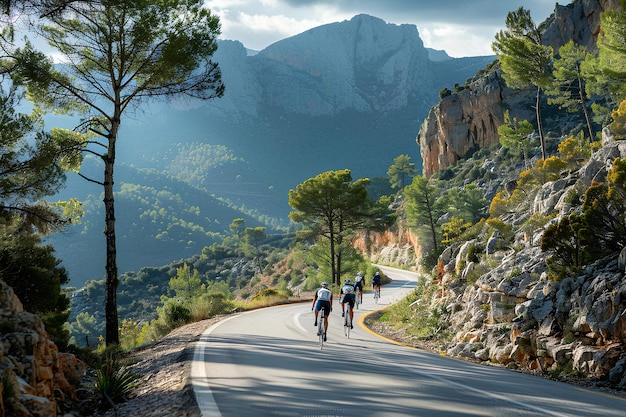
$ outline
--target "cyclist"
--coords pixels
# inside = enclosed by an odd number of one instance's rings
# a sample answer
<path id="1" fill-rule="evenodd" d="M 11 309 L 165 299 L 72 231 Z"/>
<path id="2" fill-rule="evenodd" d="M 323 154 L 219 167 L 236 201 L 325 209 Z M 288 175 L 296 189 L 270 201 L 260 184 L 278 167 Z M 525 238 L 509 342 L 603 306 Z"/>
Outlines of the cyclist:
<path id="1" fill-rule="evenodd" d="M 352 324 L 354 312 L 353 313 L 355 302 L 355 295 L 354 288 L 349 278 L 344 279 L 344 285 L 341 290 L 341 297 L 340 302 L 342 309 L 342 317 L 346 316 L 345 315 L 345 303 L 349 303 L 350 307 L 351 307 L 350 312 L 350 316 L 351 328 L 353 328 Z"/>
<path id="2" fill-rule="evenodd" d="M 328 323 L 328 319 L 329 315 L 332 310 L 332 306 L 333 298 L 332 291 L 328 289 L 328 282 L 324 281 L 321 288 L 316 291 L 312 306 L 312 310 L 314 310 L 315 316 L 315 321 L 314 326 L 318 326 L 318 315 L 320 310 L 324 309 L 324 323 L 325 335 L 327 333 Z M 326 335 L 324 337 L 324 341 L 326 341 Z"/>
<path id="3" fill-rule="evenodd" d="M 379 272 L 376 272 L 372 280 L 372 286 L 375 293 L 377 289 L 378 290 L 378 294 L 380 298 L 381 279 L 380 274 Z"/>
<path id="4" fill-rule="evenodd" d="M 359 303 L 362 304 L 362 299 L 363 289 L 365 282 L 362 272 L 358 272 L 355 278 L 354 289 L 356 293 L 358 287 L 359 293 Z"/>

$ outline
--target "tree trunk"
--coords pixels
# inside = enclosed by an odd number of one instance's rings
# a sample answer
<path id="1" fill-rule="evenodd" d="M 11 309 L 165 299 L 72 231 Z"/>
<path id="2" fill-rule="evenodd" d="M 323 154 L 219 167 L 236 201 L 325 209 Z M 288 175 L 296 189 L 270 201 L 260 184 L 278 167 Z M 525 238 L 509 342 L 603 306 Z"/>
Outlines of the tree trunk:
<path id="1" fill-rule="evenodd" d="M 439 253 L 438 251 L 437 238 L 435 224 L 435 220 L 433 217 L 433 212 L 434 208 L 430 201 L 431 199 L 426 186 L 425 192 L 426 204 L 428 208 L 429 226 L 430 226 L 433 242 L 433 249 L 435 253 Z"/>
<path id="2" fill-rule="evenodd" d="M 331 271 L 331 280 L 332 282 L 336 282 L 336 266 L 335 255 L 335 237 L 332 224 L 331 222 L 329 229 L 330 229 L 329 236 L 330 251 Z"/>
<path id="3" fill-rule="evenodd" d="M 105 163 L 104 180 L 105 227 L 104 231 L 106 239 L 106 281 L 105 304 L 105 318 L 106 324 L 105 333 L 105 342 L 107 346 L 119 344 L 119 329 L 117 302 L 118 272 L 116 258 L 115 206 L 114 199 L 114 169 L 116 146 L 116 140 L 120 122 L 119 115 L 121 111 L 117 110 L 116 115 L 112 120 L 110 135 L 108 139 L 108 147 L 107 154 L 103 158 Z M 117 105 L 115 109 L 120 109 Z"/>
<path id="4" fill-rule="evenodd" d="M 590 143 L 594 141 L 593 132 L 589 112 L 587 106 L 587 100 L 583 88 L 582 77 L 580 71 L 580 67 L 581 66 L 577 65 L 578 83 L 579 93 L 579 97 L 582 107 L 586 121 L 589 136 L 590 140 Z"/>
<path id="5" fill-rule="evenodd" d="M 116 256 L 116 245 L 115 222 L 114 206 L 113 183 L 113 175 L 114 163 L 108 156 L 105 159 L 104 189 L 105 221 L 105 228 L 104 232 L 106 239 L 106 291 L 105 295 L 106 345 L 119 344 L 118 321 L 118 317 L 116 295 L 118 283 Z"/>
<path id="6" fill-rule="evenodd" d="M 541 114 L 541 87 L 537 87 L 536 106 L 536 114 L 538 131 L 540 139 L 541 151 L 542 159 L 545 161 L 547 157 L 546 154 L 545 140 L 543 130 Z"/>

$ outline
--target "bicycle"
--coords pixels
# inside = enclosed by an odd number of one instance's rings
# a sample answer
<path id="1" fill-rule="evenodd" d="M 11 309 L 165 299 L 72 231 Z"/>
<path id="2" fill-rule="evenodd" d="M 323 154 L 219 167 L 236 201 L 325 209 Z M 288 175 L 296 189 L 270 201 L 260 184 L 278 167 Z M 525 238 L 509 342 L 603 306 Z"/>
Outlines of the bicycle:
<path id="1" fill-rule="evenodd" d="M 374 292 L 374 300 L 376 304 L 378 303 L 380 296 L 380 287 L 375 287 Z"/>
<path id="2" fill-rule="evenodd" d="M 321 350 L 323 349 L 324 341 L 326 337 L 324 325 L 324 321 L 325 315 L 323 307 L 320 311 L 319 315 L 318 326 L 318 332 L 320 349 Z"/>
<path id="3" fill-rule="evenodd" d="M 350 331 L 352 327 L 352 322 L 350 316 L 351 307 L 349 302 L 348 301 L 345 305 L 345 309 L 344 314 L 345 317 L 344 322 L 344 333 L 347 338 L 351 337 L 350 336 Z"/>
<path id="4" fill-rule="evenodd" d="M 356 309 L 358 309 L 360 304 L 361 304 L 361 292 L 358 286 L 355 292 L 355 303 Z"/>

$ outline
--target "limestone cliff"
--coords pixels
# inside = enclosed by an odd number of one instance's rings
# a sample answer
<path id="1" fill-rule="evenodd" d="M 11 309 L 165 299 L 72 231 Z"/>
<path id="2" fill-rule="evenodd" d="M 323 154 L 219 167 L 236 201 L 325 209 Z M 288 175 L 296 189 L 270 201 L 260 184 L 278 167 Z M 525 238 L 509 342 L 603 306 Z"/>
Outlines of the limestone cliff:
<path id="1" fill-rule="evenodd" d="M 417 139 L 423 161 L 423 174 L 428 177 L 471 154 L 475 150 L 489 146 L 498 142 L 497 129 L 503 122 L 504 109 L 510 109 L 511 116 L 534 121 L 535 117 L 533 108 L 534 92 L 529 90 L 514 90 L 507 88 L 499 70 L 495 69 L 483 76 L 475 78 L 467 83 L 461 90 L 441 99 L 439 103 L 432 108 L 421 126 Z M 550 45 L 555 50 L 572 39 L 590 49 L 594 48 L 599 31 L 600 15 L 604 10 L 618 8 L 618 0 L 577 0 L 567 5 L 556 5 L 554 13 L 541 25 L 543 44 Z"/>
<path id="2" fill-rule="evenodd" d="M 417 139 L 423 161 L 423 174 L 429 177 L 436 172 L 453 164 L 477 149 L 484 148 L 498 142 L 497 129 L 502 123 L 505 109 L 509 107 L 512 118 L 529 119 L 535 116 L 531 106 L 533 92 L 528 90 L 515 90 L 507 87 L 499 70 L 494 70 L 487 75 L 476 79 L 467 85 L 467 88 L 443 98 L 438 104 L 431 109 L 420 129 Z"/>

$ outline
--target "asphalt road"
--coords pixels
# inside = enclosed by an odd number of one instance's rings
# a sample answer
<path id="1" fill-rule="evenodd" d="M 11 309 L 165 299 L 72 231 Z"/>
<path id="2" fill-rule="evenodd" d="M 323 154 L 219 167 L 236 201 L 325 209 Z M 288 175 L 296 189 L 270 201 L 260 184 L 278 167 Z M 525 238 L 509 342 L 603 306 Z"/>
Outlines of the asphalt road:
<path id="1" fill-rule="evenodd" d="M 197 346 L 192 367 L 192 383 L 203 417 L 294 416 L 408 416 L 441 417 L 481 416 L 505 417 L 556 416 L 612 417 L 626 416 L 626 400 L 606 394 L 495 367 L 477 365 L 398 345 L 377 336 L 360 325 L 355 325 L 349 339 L 345 337 L 338 299 L 336 296 L 329 324 L 328 341 L 320 351 L 310 303 L 295 304 L 252 311 L 229 317 L 206 330 Z M 394 281 L 382 287 L 380 303 L 374 304 L 371 291 L 364 293 L 364 304 L 355 313 L 355 323 L 366 313 L 390 305 L 414 289 L 417 276 L 412 273 L 381 267 Z"/>

